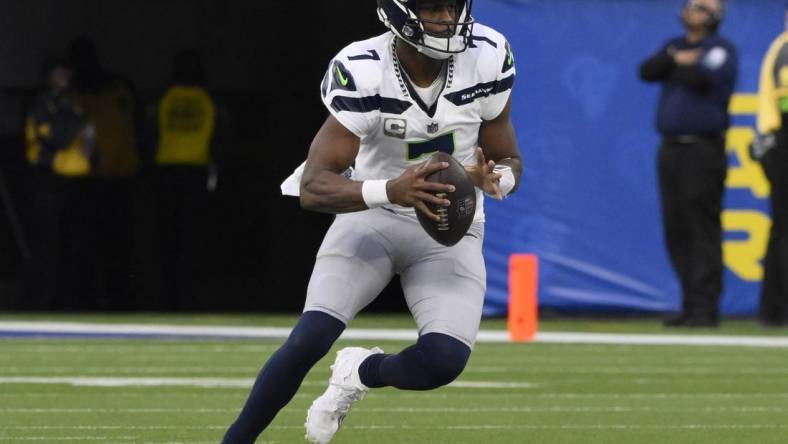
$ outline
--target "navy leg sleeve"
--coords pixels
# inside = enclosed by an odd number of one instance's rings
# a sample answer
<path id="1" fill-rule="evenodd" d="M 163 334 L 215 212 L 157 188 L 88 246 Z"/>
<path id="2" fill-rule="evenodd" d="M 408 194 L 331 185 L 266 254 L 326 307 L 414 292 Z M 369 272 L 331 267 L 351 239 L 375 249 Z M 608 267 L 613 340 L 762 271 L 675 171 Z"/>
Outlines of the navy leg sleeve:
<path id="1" fill-rule="evenodd" d="M 265 429 L 275 416 L 294 396 L 307 373 L 330 349 L 346 326 L 339 320 L 322 312 L 310 311 L 304 313 L 286 341 L 270 358 L 259 373 L 247 401 L 238 418 L 225 435 L 222 444 L 253 444 L 261 432 Z"/>
<path id="2" fill-rule="evenodd" d="M 416 344 L 394 355 L 377 354 L 369 357 L 360 365 L 359 372 L 362 382 L 370 388 L 389 386 L 401 389 L 412 390 L 430 390 L 450 383 L 463 371 L 471 352 L 470 348 L 462 342 L 447 335 L 438 333 L 430 333 L 420 337 Z"/>

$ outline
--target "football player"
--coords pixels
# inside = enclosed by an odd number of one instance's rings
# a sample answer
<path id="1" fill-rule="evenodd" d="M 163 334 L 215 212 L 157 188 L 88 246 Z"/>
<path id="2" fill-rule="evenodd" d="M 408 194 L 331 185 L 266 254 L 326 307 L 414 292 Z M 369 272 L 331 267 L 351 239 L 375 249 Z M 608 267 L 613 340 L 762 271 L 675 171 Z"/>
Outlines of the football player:
<path id="1" fill-rule="evenodd" d="M 329 443 L 353 403 L 363 398 L 368 389 L 389 386 L 409 390 L 430 390 L 450 383 L 464 370 L 478 331 L 486 285 L 486 273 L 482 253 L 484 213 L 481 193 L 501 199 L 516 189 L 522 167 L 510 115 L 510 94 L 515 76 L 513 56 L 505 37 L 490 28 L 473 22 L 470 0 L 378 0 L 378 16 L 391 32 L 346 46 L 330 63 L 321 86 L 322 99 L 330 114 L 313 140 L 306 163 L 288 181 L 299 184 L 300 201 L 304 209 L 337 214 L 319 250 L 309 285 L 303 314 L 284 345 L 265 364 L 238 419 L 227 432 L 223 443 L 252 443 L 293 396 L 307 373 L 328 351 L 354 316 L 375 298 L 396 273 L 400 276 L 406 301 L 418 327 L 418 342 L 396 354 L 385 354 L 381 349 L 347 348 L 338 351 L 326 392 L 313 402 L 307 413 L 306 439 L 313 443 Z M 446 151 L 462 163 L 477 188 L 477 205 L 474 222 L 465 237 L 451 248 L 438 244 L 418 225 L 415 210 L 437 219 L 425 204 L 449 205 L 434 193 L 452 190 L 452 185 L 426 182 L 424 177 L 449 165 L 437 162 L 426 166 L 424 160 L 437 151 Z M 351 164 L 355 168 L 350 178 L 347 172 Z"/>

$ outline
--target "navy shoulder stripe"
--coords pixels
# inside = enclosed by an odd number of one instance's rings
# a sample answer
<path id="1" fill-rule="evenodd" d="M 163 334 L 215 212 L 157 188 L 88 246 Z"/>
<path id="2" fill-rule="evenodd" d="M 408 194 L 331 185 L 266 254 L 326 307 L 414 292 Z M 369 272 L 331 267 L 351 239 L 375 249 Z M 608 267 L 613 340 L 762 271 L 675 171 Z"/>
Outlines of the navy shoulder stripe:
<path id="1" fill-rule="evenodd" d="M 357 97 L 337 96 L 333 98 L 330 106 L 337 112 L 343 111 L 364 113 L 379 110 L 384 113 L 391 114 L 402 114 L 412 105 L 411 102 L 400 100 L 395 98 L 383 97 L 379 95 L 373 95 L 375 96 Z"/>
<path id="2" fill-rule="evenodd" d="M 512 88 L 514 83 L 515 75 L 513 74 L 499 81 L 498 81 L 496 86 L 491 94 L 497 94 L 503 92 Z"/>
<path id="3" fill-rule="evenodd" d="M 324 98 L 325 98 L 328 91 L 328 77 L 329 71 L 326 71 L 321 83 L 321 93 Z"/>
<path id="4" fill-rule="evenodd" d="M 362 54 L 348 57 L 348 60 L 352 61 L 365 60 L 371 60 L 376 61 L 380 60 L 380 56 L 378 55 L 377 51 L 373 49 L 374 50 L 369 50 L 368 49 L 367 54 Z"/>
<path id="5" fill-rule="evenodd" d="M 487 37 L 479 36 L 472 35 L 470 39 L 470 47 L 475 47 L 477 46 L 474 42 L 478 41 L 485 42 L 496 48 L 498 47 L 497 43 Z"/>
<path id="6" fill-rule="evenodd" d="M 445 95 L 444 98 L 457 106 L 465 105 L 470 103 L 479 98 L 487 97 L 492 94 L 497 94 L 503 92 L 512 88 L 515 75 L 513 74 L 499 81 L 484 82 L 462 90 Z"/>

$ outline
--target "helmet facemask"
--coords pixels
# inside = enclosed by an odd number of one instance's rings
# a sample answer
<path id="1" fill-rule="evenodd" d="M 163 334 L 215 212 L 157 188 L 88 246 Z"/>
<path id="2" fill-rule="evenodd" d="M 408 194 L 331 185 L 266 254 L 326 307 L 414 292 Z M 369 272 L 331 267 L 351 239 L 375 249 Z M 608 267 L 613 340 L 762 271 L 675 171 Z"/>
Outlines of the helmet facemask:
<path id="1" fill-rule="evenodd" d="M 474 20 L 470 14 L 472 0 L 456 0 L 456 15 L 455 22 L 450 26 L 451 32 L 446 35 L 438 35 L 429 33 L 426 29 L 425 24 L 432 24 L 445 25 L 447 23 L 425 20 L 418 17 L 419 0 L 378 0 L 378 14 L 381 21 L 400 38 L 416 48 L 420 52 L 431 58 L 440 60 L 449 58 L 454 54 L 462 52 L 469 46 Z"/>

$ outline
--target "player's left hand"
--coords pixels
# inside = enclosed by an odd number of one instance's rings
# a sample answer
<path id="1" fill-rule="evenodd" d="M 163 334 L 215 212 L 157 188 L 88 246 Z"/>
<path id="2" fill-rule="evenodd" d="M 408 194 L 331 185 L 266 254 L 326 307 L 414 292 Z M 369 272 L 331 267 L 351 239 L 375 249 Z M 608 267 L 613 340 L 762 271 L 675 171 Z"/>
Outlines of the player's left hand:
<path id="1" fill-rule="evenodd" d="M 499 200 L 503 200 L 503 194 L 499 185 L 501 174 L 494 171 L 495 164 L 494 160 L 486 161 L 481 147 L 477 147 L 476 154 L 477 163 L 473 166 L 464 166 L 465 169 L 475 186 L 481 189 L 487 194 L 493 196 Z"/>

